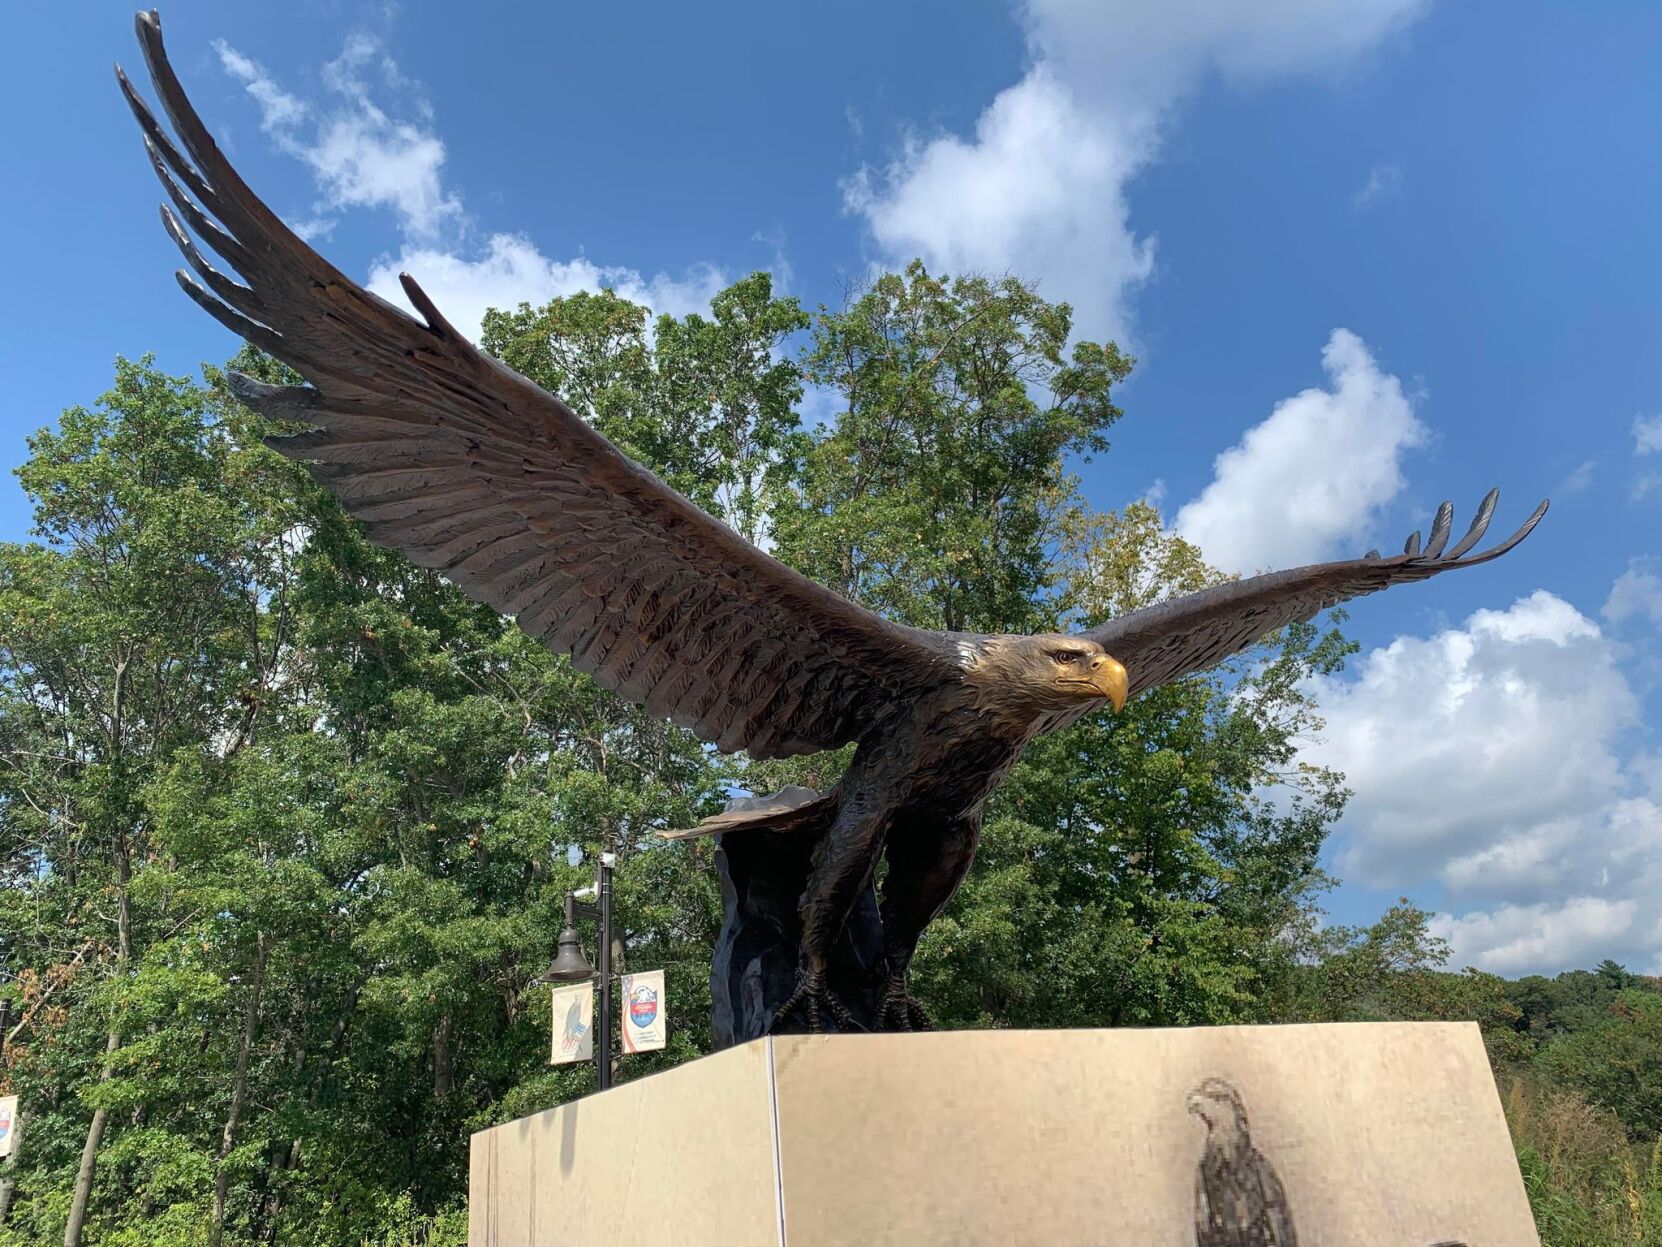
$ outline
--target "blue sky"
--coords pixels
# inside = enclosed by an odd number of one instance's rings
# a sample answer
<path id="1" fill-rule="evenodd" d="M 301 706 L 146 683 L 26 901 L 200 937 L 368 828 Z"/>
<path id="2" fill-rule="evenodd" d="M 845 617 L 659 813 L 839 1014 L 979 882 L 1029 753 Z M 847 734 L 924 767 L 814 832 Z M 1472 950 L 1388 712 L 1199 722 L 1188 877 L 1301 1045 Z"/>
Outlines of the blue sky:
<path id="1" fill-rule="evenodd" d="M 1076 305 L 1081 334 L 1118 337 L 1140 356 L 1112 452 L 1084 470 L 1089 496 L 1105 507 L 1147 495 L 1217 563 L 1244 571 L 1396 544 L 1448 496 L 1465 516 L 1490 484 L 1502 485 L 1501 530 L 1550 494 L 1554 510 L 1528 544 L 1496 565 L 1356 603 L 1350 626 L 1365 652 L 1323 695 L 1328 727 L 1306 755 L 1344 768 L 1357 794 L 1329 858 L 1346 883 L 1331 907 L 1339 920 L 1368 920 L 1400 892 L 1433 909 L 1459 960 L 1510 973 L 1587 964 L 1607 955 L 1662 972 L 1662 550 L 1662 385 L 1653 362 L 1662 333 L 1662 251 L 1653 219 L 1662 195 L 1662 6 L 1403 0 L 1286 0 L 1248 7 L 1217 0 L 1051 0 L 822 6 L 374 5 L 335 0 L 243 7 L 183 0 L 162 10 L 171 54 L 197 104 L 253 185 L 342 268 L 380 287 L 409 267 L 460 325 L 484 308 L 607 282 L 672 312 L 696 308 L 724 280 L 766 266 L 808 303 L 835 302 L 848 279 L 919 254 L 938 267 L 1020 272 Z M 172 286 L 177 257 L 156 223 L 157 189 L 109 73 L 112 60 L 138 69 L 128 6 L 8 6 L 0 30 L 15 53 L 2 92 L 15 148 L 0 213 L 9 296 L 0 307 L 0 462 L 21 462 L 26 433 L 106 388 L 114 356 L 153 350 L 176 373 L 228 357 L 236 344 Z M 15 483 L 0 485 L 0 538 L 23 536 L 27 510 Z"/>

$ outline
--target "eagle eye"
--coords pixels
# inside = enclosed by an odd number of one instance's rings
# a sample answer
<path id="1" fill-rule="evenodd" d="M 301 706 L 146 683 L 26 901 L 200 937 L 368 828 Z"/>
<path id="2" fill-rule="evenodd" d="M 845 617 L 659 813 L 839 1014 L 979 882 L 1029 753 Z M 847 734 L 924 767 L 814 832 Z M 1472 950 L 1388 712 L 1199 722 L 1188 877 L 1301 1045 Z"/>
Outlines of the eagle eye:
<path id="1" fill-rule="evenodd" d="M 1058 664 L 1067 665 L 1074 663 L 1079 658 L 1079 654 L 1075 651 L 1061 650 L 1051 652 L 1051 656 Z"/>

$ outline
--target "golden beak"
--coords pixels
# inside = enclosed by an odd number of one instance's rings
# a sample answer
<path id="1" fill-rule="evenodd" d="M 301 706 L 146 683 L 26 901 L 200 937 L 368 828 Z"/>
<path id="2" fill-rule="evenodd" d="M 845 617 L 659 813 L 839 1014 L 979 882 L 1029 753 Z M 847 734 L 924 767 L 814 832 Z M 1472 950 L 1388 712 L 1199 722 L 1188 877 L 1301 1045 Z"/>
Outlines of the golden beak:
<path id="1" fill-rule="evenodd" d="M 1111 657 L 1104 656 L 1093 661 L 1091 676 L 1094 687 L 1110 701 L 1116 713 L 1122 712 L 1128 696 L 1129 682 L 1128 675 L 1124 666 Z"/>

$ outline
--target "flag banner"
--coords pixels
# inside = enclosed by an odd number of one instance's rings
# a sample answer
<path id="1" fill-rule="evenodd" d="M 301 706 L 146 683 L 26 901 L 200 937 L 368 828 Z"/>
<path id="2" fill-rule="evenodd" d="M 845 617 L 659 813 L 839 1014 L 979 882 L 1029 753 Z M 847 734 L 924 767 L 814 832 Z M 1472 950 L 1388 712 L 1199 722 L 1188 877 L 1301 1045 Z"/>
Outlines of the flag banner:
<path id="1" fill-rule="evenodd" d="M 14 1149 L 17 1133 L 18 1098 L 14 1096 L 0 1097 L 0 1157 L 9 1157 Z"/>
<path id="2" fill-rule="evenodd" d="M 623 1049 L 626 1054 L 665 1048 L 667 1030 L 664 993 L 664 971 L 657 970 L 621 976 Z"/>
<path id="3" fill-rule="evenodd" d="M 594 984 L 589 982 L 554 989 L 552 993 L 552 1043 L 551 1064 L 564 1064 L 591 1060 L 593 1056 L 593 1035 L 592 1031 L 594 996 Z"/>

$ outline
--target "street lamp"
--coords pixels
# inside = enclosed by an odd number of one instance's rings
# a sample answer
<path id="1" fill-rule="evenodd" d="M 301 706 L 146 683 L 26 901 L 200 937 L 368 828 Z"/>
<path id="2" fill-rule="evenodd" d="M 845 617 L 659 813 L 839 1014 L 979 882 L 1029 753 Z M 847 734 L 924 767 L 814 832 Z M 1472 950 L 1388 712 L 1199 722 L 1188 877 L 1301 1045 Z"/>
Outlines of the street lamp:
<path id="1" fill-rule="evenodd" d="M 564 926 L 558 938 L 556 957 L 538 981 L 553 983 L 576 983 L 598 978 L 599 990 L 597 1035 L 594 1051 L 597 1068 L 597 1086 L 602 1092 L 612 1085 L 611 1052 L 612 975 L 611 970 L 612 938 L 611 896 L 615 853 L 603 852 L 600 856 L 600 868 L 597 883 L 593 887 L 566 892 Z M 579 914 L 598 920 L 598 968 L 593 967 L 582 951 L 575 921 Z M 584 894 L 597 897 L 597 906 L 580 903 L 578 897 Z"/>
<path id="2" fill-rule="evenodd" d="M 15 1022 L 21 1027 L 21 1022 L 14 1015 L 13 1000 L 8 996 L 0 998 L 0 1056 L 3 1056 L 9 1032 Z M 18 976 L 3 964 L 0 964 L 0 982 L 15 982 Z M 25 1009 L 24 1016 L 28 1014 Z"/>
<path id="3" fill-rule="evenodd" d="M 562 984 L 583 982 L 595 978 L 596 971 L 582 951 L 575 923 L 577 905 L 574 894 L 568 890 L 565 900 L 565 924 L 558 938 L 557 954 L 539 981 Z"/>

